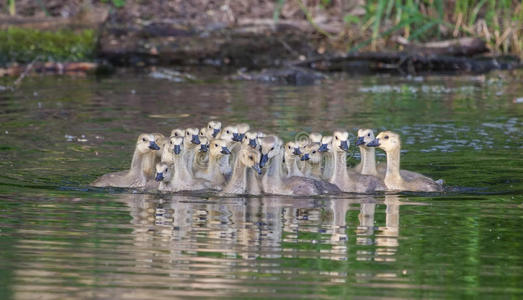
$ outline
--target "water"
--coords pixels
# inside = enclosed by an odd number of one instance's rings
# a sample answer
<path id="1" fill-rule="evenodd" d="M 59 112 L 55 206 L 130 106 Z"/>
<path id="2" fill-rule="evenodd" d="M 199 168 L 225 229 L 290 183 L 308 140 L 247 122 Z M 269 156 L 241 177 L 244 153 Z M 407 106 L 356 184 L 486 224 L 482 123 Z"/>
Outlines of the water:
<path id="1" fill-rule="evenodd" d="M 300 87 L 270 85 L 247 82 L 227 82 L 214 75 L 201 82 L 183 83 L 130 74 L 105 78 L 42 77 L 25 79 L 20 90 L 0 94 L 0 260 L 0 299 L 67 299 L 71 298 L 122 299 L 211 297 L 215 298 L 418 298 L 480 297 L 489 298 L 523 297 L 523 248 L 522 121 L 523 105 L 516 100 L 523 96 L 523 71 L 508 73 L 494 73 L 486 76 L 390 78 L 384 77 L 334 78 L 320 85 Z M 101 174 L 128 168 L 136 136 L 141 132 L 159 131 L 167 133 L 174 127 L 200 126 L 213 117 L 228 123 L 246 121 L 253 127 L 278 134 L 286 140 L 300 138 L 311 129 L 327 132 L 342 126 L 354 134 L 359 126 L 398 131 L 403 139 L 402 167 L 445 179 L 450 191 L 441 195 L 412 193 L 301 198 L 279 197 L 219 198 L 212 194 L 155 195 L 116 189 L 93 189 L 86 185 Z M 353 149 L 349 163 L 358 162 L 358 152 Z M 384 154 L 378 150 L 378 160 L 384 160 Z"/>

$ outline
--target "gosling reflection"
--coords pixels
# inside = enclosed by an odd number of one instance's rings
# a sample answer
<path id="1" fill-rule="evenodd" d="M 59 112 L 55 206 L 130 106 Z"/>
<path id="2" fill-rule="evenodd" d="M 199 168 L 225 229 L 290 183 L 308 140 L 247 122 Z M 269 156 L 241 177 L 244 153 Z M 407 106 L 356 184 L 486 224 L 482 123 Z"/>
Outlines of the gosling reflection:
<path id="1" fill-rule="evenodd" d="M 398 240 L 399 232 L 399 216 L 400 200 L 399 196 L 394 194 L 395 195 L 386 195 L 384 203 L 386 207 L 386 212 L 385 226 L 378 227 L 378 233 L 376 237 L 376 245 L 378 246 L 376 250 L 376 256 L 375 260 L 380 261 L 396 261 L 395 255 L 396 255 L 399 244 Z"/>
<path id="2" fill-rule="evenodd" d="M 360 195 L 347 198 L 314 198 L 274 197 L 248 198 L 206 198 L 178 195 L 136 195 L 124 195 L 122 199 L 130 206 L 135 239 L 134 250 L 137 255 L 137 268 L 151 268 L 159 263 L 167 267 L 171 277 L 185 278 L 194 273 L 196 267 L 199 274 L 214 274 L 226 276 L 255 272 L 282 273 L 289 267 L 289 258 L 298 263 L 304 259 L 322 259 L 340 261 L 352 260 L 365 261 L 372 263 L 394 261 L 398 248 L 400 200 L 399 195 L 385 195 L 385 199 Z M 351 270 L 345 267 L 337 272 L 329 272 L 324 276 L 335 276 L 337 282 Z M 356 251 L 347 251 L 354 246 Z"/>

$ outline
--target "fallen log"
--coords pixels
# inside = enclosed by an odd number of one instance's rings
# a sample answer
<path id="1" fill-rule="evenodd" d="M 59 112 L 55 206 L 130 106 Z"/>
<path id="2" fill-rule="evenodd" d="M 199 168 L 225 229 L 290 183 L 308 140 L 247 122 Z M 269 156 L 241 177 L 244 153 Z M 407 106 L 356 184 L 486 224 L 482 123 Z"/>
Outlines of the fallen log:
<path id="1" fill-rule="evenodd" d="M 471 56 L 488 52 L 489 50 L 485 42 L 481 38 L 467 37 L 456 39 L 422 43 L 413 43 L 402 37 L 396 37 L 394 40 L 405 47 L 405 51 L 409 53 L 416 53 L 420 55 L 433 55 L 456 56 Z"/>
<path id="2" fill-rule="evenodd" d="M 415 74 L 431 72 L 450 72 L 483 73 L 496 69 L 501 70 L 513 69 L 523 67 L 518 57 L 507 56 L 497 57 L 461 57 L 433 54 L 429 55 L 406 52 L 366 52 L 364 53 L 353 53 L 342 56 L 322 57 L 316 58 L 293 64 L 300 67 L 310 68 L 317 71 L 326 72 L 343 72 L 363 74 L 384 73 L 411 74 Z"/>
<path id="3" fill-rule="evenodd" d="M 96 70 L 100 66 L 96 63 L 88 62 L 67 62 L 63 63 L 57 62 L 34 62 L 27 65 L 12 64 L 4 68 L 0 68 L 0 77 L 5 76 L 18 76 L 22 74 L 27 73 L 23 76 L 34 74 L 42 74 L 75 75 L 83 75 Z"/>

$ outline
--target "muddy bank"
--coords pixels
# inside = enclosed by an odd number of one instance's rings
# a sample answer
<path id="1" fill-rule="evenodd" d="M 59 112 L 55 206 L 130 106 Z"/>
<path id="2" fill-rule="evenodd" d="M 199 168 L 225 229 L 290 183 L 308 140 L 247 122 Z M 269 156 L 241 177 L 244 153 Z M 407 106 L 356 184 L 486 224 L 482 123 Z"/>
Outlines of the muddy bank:
<path id="1" fill-rule="evenodd" d="M 237 74 L 232 79 L 253 80 L 291 84 L 307 84 L 323 79 L 322 73 L 343 72 L 359 74 L 389 73 L 394 74 L 424 74 L 433 72 L 484 73 L 493 70 L 507 70 L 522 67 L 519 58 L 507 56 L 500 57 L 492 56 L 483 40 L 475 38 L 465 38 L 422 44 L 412 44 L 407 41 L 397 41 L 403 44 L 404 51 L 390 51 L 346 53 L 328 42 L 325 36 L 320 35 L 305 24 L 298 22 L 275 22 L 271 20 L 246 20 L 234 26 L 216 22 L 210 22 L 204 26 L 173 21 L 128 23 L 115 22 L 105 10 L 102 14 L 85 14 L 83 19 L 67 22 L 57 18 L 2 18 L 11 25 L 2 24 L 2 28 L 7 29 L 0 38 L 7 40 L 0 47 L 0 57 L 4 64 L 0 71 L 0 75 L 18 75 L 24 72 L 27 65 L 34 60 L 38 60 L 30 71 L 40 73 L 56 73 L 61 74 L 91 72 L 100 66 L 133 67 L 187 67 L 211 66 L 225 73 Z M 75 40 L 65 39 L 64 30 L 70 30 L 72 36 L 80 36 L 78 30 L 94 32 L 77 40 L 86 46 L 79 47 L 74 45 Z M 27 32 L 41 40 L 18 39 L 20 43 L 12 36 L 25 36 Z M 70 53 L 58 44 L 69 42 Z M 38 28 L 42 31 L 50 34 L 38 34 Z M 39 44 L 52 45 L 44 48 Z M 12 64 L 9 59 L 20 63 Z M 71 64 L 71 57 L 76 64 Z"/>

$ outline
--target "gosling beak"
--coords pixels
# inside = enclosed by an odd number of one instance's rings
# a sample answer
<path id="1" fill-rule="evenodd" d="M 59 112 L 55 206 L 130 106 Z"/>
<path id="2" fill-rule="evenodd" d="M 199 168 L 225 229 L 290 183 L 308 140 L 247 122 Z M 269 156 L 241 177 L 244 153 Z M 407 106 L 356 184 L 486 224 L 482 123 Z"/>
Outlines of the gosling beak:
<path id="1" fill-rule="evenodd" d="M 244 138 L 245 134 L 238 134 L 239 136 L 239 141 L 242 141 Z"/>
<path id="2" fill-rule="evenodd" d="M 242 138 L 241 140 L 240 134 L 236 133 L 233 133 L 233 137 L 232 140 L 237 142 L 241 142 Z"/>
<path id="3" fill-rule="evenodd" d="M 269 159 L 267 154 L 262 154 L 261 158 L 260 159 L 259 167 L 262 168 L 263 168 L 268 161 L 268 159 Z"/>
<path id="4" fill-rule="evenodd" d="M 364 145 L 365 144 L 364 139 L 364 137 L 358 137 L 357 141 L 356 142 L 356 146 Z"/>
<path id="5" fill-rule="evenodd" d="M 173 148 L 174 154 L 178 154 L 176 155 L 180 154 L 181 150 L 181 146 L 179 145 L 174 145 L 174 150 Z"/>
<path id="6" fill-rule="evenodd" d="M 159 172 L 157 173 L 156 174 L 155 180 L 159 182 L 163 180 L 164 178 L 163 173 Z"/>
<path id="7" fill-rule="evenodd" d="M 213 135 L 214 139 L 220 131 L 220 129 L 213 129 L 212 137 Z"/>
<path id="8" fill-rule="evenodd" d="M 301 155 L 302 153 L 298 147 L 295 147 L 293 153 L 295 155 Z"/>
<path id="9" fill-rule="evenodd" d="M 310 159 L 308 152 L 306 155 L 305 153 L 302 157 L 301 155 L 301 161 L 306 161 Z"/>
<path id="10" fill-rule="evenodd" d="M 251 167 L 260 175 L 262 174 L 262 171 L 259 165 L 257 164 L 256 164 Z"/>
<path id="11" fill-rule="evenodd" d="M 349 151 L 347 150 L 349 149 L 347 140 L 343 141 L 341 141 L 340 148 L 345 151 Z"/>
<path id="12" fill-rule="evenodd" d="M 149 148 L 153 150 L 160 150 L 160 147 L 154 142 L 156 141 L 150 141 Z"/>
<path id="13" fill-rule="evenodd" d="M 328 145 L 326 144 L 321 144 L 321 145 L 318 150 L 320 152 L 327 152 L 328 150 Z"/>
<path id="14" fill-rule="evenodd" d="M 200 144 L 200 140 L 198 135 L 192 135 L 191 143 L 192 141 L 192 143 L 197 145 Z"/>
<path id="15" fill-rule="evenodd" d="M 226 147 L 222 147 L 221 153 L 227 155 L 231 154 L 230 150 Z"/>
<path id="16" fill-rule="evenodd" d="M 207 152 L 209 148 L 209 145 L 205 144 L 200 144 L 200 151 L 203 152 Z"/>
<path id="17" fill-rule="evenodd" d="M 251 148 L 256 148 L 257 145 L 256 140 L 257 139 L 249 139 L 249 146 L 253 147 Z"/>
<path id="18" fill-rule="evenodd" d="M 377 138 L 372 141 L 368 143 L 367 142 L 367 146 L 372 147 L 376 147 L 380 146 L 379 138 Z"/>

